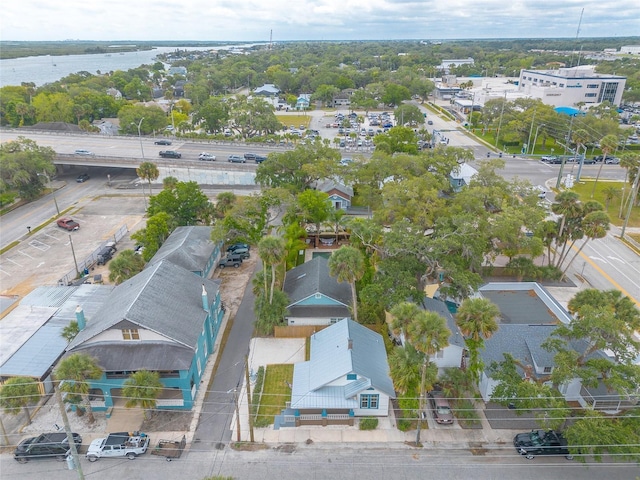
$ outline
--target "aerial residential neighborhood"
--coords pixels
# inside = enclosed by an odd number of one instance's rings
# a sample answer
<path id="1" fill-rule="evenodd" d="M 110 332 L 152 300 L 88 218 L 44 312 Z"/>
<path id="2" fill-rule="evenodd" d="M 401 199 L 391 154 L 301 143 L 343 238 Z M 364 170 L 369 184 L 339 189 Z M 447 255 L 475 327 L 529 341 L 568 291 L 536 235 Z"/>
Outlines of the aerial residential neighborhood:
<path id="1" fill-rule="evenodd" d="M 476 465 L 479 478 L 505 477 L 504 464 L 521 469 L 525 478 L 567 472 L 567 478 L 595 478 L 604 464 L 613 478 L 625 478 L 640 459 L 640 284 L 640 142 L 640 101 L 636 37 L 597 40 L 577 58 L 574 40 L 514 41 L 510 50 L 478 41 L 472 45 L 436 41 L 277 43 L 173 49 L 135 72 L 88 72 L 48 83 L 0 86 L 0 136 L 2 235 L 0 255 L 0 396 L 3 475 L 35 478 L 37 468 L 51 468 L 53 477 L 101 475 L 102 470 L 158 478 L 274 478 L 276 455 L 282 455 L 283 477 L 340 477 L 336 470 L 362 455 L 362 465 L 351 464 L 354 479 L 372 475 L 398 457 L 391 478 L 412 478 L 433 473 L 435 458 L 456 472 Z M 54 109 L 52 89 L 74 109 Z M 97 54 L 112 60 L 116 52 Z"/>

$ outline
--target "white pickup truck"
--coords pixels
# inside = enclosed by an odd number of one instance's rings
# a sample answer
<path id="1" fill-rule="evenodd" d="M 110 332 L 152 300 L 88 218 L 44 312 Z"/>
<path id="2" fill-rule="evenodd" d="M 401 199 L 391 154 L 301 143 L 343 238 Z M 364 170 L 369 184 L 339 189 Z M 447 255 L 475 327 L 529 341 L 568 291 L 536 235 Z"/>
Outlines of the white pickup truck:
<path id="1" fill-rule="evenodd" d="M 144 454 L 147 450 L 151 439 L 146 434 L 139 432 L 119 432 L 110 434 L 105 438 L 100 438 L 91 442 L 86 453 L 86 457 L 89 461 L 94 462 L 100 458 L 125 457 L 131 460 L 135 459 L 139 455 Z"/>

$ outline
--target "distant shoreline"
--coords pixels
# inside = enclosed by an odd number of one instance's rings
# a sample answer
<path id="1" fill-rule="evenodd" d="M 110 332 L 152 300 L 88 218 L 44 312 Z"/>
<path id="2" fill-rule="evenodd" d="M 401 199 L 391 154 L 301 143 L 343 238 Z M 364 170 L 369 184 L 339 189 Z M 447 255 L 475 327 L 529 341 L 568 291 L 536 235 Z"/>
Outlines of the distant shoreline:
<path id="1" fill-rule="evenodd" d="M 50 42 L 0 41 L 0 60 L 42 56 L 57 56 L 91 54 L 102 55 L 151 50 L 155 47 L 200 47 L 207 48 L 225 45 L 243 44 L 247 42 L 224 42 L 174 41 L 138 42 L 129 40 L 127 41 L 54 41 Z"/>

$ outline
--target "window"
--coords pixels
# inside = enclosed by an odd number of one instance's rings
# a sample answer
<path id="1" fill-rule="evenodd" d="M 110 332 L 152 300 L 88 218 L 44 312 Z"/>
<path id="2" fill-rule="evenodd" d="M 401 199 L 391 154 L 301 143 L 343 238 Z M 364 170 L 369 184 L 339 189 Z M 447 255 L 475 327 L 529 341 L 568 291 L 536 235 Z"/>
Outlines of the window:
<path id="1" fill-rule="evenodd" d="M 595 89 L 599 88 L 599 85 L 597 84 L 587 84 L 587 88 L 590 89 Z"/>
<path id="2" fill-rule="evenodd" d="M 378 409 L 379 394 L 361 394 L 360 401 L 360 409 Z"/>
<path id="3" fill-rule="evenodd" d="M 347 380 L 357 380 L 357 374 L 347 374 Z"/>
<path id="4" fill-rule="evenodd" d="M 544 367 L 544 373 L 551 373 L 552 371 L 552 367 Z"/>
<path id="5" fill-rule="evenodd" d="M 440 359 L 444 358 L 444 351 L 442 350 L 438 350 L 440 351 L 436 352 L 435 358 L 439 358 Z"/>
<path id="6" fill-rule="evenodd" d="M 595 97 L 598 95 L 595 93 L 588 93 L 584 95 L 586 96 L 584 97 L 591 98 Z"/>
<path id="7" fill-rule="evenodd" d="M 140 339 L 138 329 L 122 329 L 122 335 L 124 340 L 138 340 Z"/>

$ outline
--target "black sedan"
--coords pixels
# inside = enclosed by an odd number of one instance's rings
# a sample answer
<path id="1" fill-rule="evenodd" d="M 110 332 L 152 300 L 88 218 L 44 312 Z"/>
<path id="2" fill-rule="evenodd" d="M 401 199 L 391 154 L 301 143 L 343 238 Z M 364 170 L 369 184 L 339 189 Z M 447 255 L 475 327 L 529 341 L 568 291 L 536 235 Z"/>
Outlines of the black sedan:
<path id="1" fill-rule="evenodd" d="M 574 458 L 569 451 L 567 441 L 561 433 L 551 430 L 531 430 L 533 431 L 517 434 L 514 438 L 513 442 L 517 452 L 528 459 L 532 459 L 538 455 L 561 455 L 570 460 Z"/>
<path id="2" fill-rule="evenodd" d="M 76 182 L 80 183 L 84 183 L 86 181 L 90 179 L 90 178 L 89 174 L 85 173 L 83 173 L 77 176 L 79 177 L 76 178 Z"/>
<path id="3" fill-rule="evenodd" d="M 154 144 L 159 145 L 171 145 L 172 143 L 170 140 L 166 139 L 155 140 Z"/>

